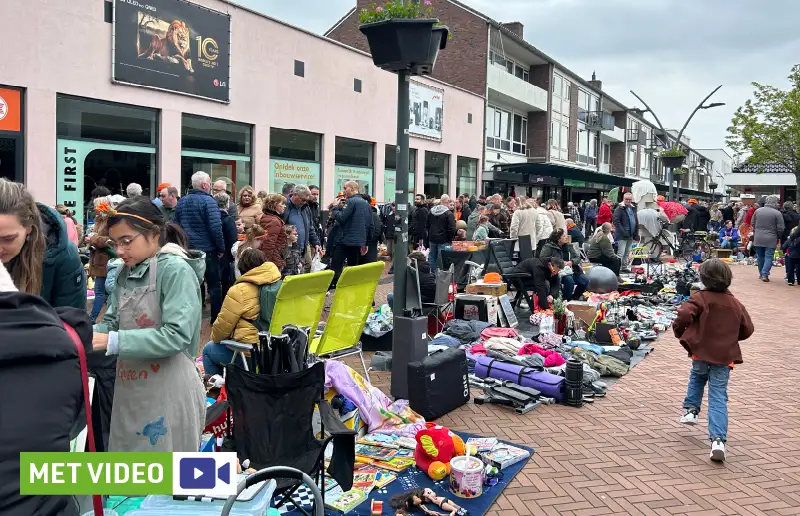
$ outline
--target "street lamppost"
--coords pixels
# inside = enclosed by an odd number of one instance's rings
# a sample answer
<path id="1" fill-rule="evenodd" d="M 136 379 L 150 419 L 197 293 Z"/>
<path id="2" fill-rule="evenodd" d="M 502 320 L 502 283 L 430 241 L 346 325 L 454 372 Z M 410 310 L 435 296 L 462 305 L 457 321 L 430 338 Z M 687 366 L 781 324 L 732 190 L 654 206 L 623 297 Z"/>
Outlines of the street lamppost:
<path id="1" fill-rule="evenodd" d="M 709 109 L 725 105 L 725 103 L 717 103 L 705 104 L 723 85 L 720 85 L 704 98 L 692 112 L 679 132 L 674 145 L 677 149 L 681 149 L 681 138 L 683 133 L 696 113 L 701 109 Z M 670 137 L 654 112 L 641 97 L 631 90 L 631 94 L 639 100 L 645 106 L 646 110 L 635 110 L 641 113 L 650 112 L 655 119 L 666 140 L 666 144 L 670 146 Z M 680 182 L 677 183 L 677 189 L 674 197 L 673 194 L 673 177 L 672 170 L 667 171 L 665 167 L 665 179 L 668 175 L 669 187 L 669 199 L 674 200 L 679 197 L 680 189 Z"/>

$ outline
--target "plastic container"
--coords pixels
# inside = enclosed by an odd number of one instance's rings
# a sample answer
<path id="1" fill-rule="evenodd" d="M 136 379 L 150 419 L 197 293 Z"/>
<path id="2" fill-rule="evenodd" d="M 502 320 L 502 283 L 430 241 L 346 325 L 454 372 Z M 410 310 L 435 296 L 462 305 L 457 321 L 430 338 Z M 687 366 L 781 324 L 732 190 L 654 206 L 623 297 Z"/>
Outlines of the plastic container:
<path id="1" fill-rule="evenodd" d="M 450 464 L 451 469 L 450 476 L 450 491 L 455 495 L 462 498 L 476 498 L 482 495 L 484 463 L 476 457 L 459 456 L 451 459 Z"/>
<path id="2" fill-rule="evenodd" d="M 172 496 L 164 495 L 152 495 L 145 498 L 139 509 L 130 512 L 125 516 L 163 516 L 180 515 L 219 516 L 226 500 L 202 501 L 174 500 Z M 259 484 L 248 489 L 239 496 L 239 501 L 234 504 L 231 512 L 231 516 L 265 516 L 268 512 L 276 486 L 275 479 Z M 250 494 L 253 490 L 258 490 L 254 495 Z"/>
<path id="3" fill-rule="evenodd" d="M 103 512 L 103 516 L 119 516 L 117 512 L 113 509 L 104 508 Z M 84 514 L 83 516 L 94 516 L 95 514 L 94 510 L 93 510 Z"/>

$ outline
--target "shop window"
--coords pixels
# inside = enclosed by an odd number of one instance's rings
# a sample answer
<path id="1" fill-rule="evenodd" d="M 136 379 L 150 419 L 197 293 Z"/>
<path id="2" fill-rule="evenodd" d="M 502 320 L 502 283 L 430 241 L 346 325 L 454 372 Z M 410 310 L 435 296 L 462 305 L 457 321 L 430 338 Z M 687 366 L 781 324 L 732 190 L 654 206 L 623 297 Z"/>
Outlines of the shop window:
<path id="1" fill-rule="evenodd" d="M 385 145 L 385 152 L 384 175 L 384 202 L 390 202 L 395 200 L 397 160 L 397 153 L 396 146 L 392 145 Z M 409 167 L 408 194 L 409 200 L 413 200 L 415 193 L 415 179 L 417 155 L 417 149 L 409 148 Z"/>
<path id="2" fill-rule="evenodd" d="M 314 185 L 320 185 L 320 164 L 322 137 L 318 134 L 309 132 L 288 129 L 270 128 L 270 163 L 268 193 L 281 193 L 287 183 Z"/>
<path id="3" fill-rule="evenodd" d="M 228 185 L 228 190 L 233 196 L 237 195 L 238 190 L 247 185 L 252 185 L 251 153 L 252 125 L 184 114 L 182 124 L 182 148 L 181 155 L 183 191 L 191 189 L 190 178 L 195 172 L 202 171 L 208 173 L 214 181 L 225 180 Z"/>
<path id="4" fill-rule="evenodd" d="M 425 151 L 424 194 L 428 197 L 439 198 L 442 194 L 448 193 L 449 181 L 449 162 L 450 156 L 445 154 L 429 151 Z"/>
<path id="5" fill-rule="evenodd" d="M 340 137 L 336 137 L 335 148 L 334 189 L 338 192 L 343 190 L 344 183 L 351 180 L 358 182 L 361 193 L 374 194 L 373 181 L 373 165 L 374 143 Z"/>
<path id="6" fill-rule="evenodd" d="M 470 195 L 475 195 L 477 192 L 477 174 L 478 160 L 476 159 L 459 156 L 457 158 L 457 186 L 456 191 L 457 195 L 465 194 Z"/>
<path id="7" fill-rule="evenodd" d="M 24 98 L 23 90 L 0 87 L 0 177 L 19 182 L 24 182 L 24 132 L 23 128 Z"/>
<path id="8" fill-rule="evenodd" d="M 59 95 L 56 100 L 57 154 L 57 174 L 56 195 L 57 203 L 64 204 L 74 211 L 82 223 L 92 222 L 93 216 L 90 200 L 92 192 L 99 186 L 104 186 L 113 194 L 123 194 L 130 183 L 137 183 L 142 186 L 144 195 L 155 197 L 154 190 L 158 180 L 156 145 L 158 138 L 158 112 L 147 108 Z"/>
<path id="9" fill-rule="evenodd" d="M 304 77 L 304 63 L 303 61 L 295 60 L 294 63 L 294 75 L 300 77 Z"/>

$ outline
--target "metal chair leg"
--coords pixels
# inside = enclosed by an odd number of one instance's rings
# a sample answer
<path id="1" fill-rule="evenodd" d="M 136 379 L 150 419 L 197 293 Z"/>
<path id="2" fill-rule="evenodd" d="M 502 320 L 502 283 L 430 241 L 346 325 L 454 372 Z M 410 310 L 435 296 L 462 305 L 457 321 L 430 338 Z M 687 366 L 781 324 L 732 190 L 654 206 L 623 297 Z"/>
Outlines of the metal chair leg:
<path id="1" fill-rule="evenodd" d="M 363 354 L 363 350 L 359 349 L 358 353 L 365 373 L 366 378 L 368 383 L 372 383 L 371 382 L 367 366 L 366 365 L 365 360 Z"/>

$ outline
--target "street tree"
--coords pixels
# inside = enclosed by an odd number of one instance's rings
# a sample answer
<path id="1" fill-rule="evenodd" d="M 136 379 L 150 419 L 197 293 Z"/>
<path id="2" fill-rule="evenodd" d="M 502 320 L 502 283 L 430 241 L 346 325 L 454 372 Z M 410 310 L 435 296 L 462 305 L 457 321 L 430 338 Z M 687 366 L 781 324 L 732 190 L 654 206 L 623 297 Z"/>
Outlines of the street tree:
<path id="1" fill-rule="evenodd" d="M 735 153 L 737 158 L 745 157 L 744 162 L 755 166 L 770 164 L 783 165 L 794 173 L 798 187 L 797 192 L 800 193 L 800 65 L 794 65 L 789 76 L 790 87 L 786 90 L 756 82 L 752 83 L 754 90 L 752 99 L 748 99 L 736 112 L 728 129 L 727 144 Z"/>

